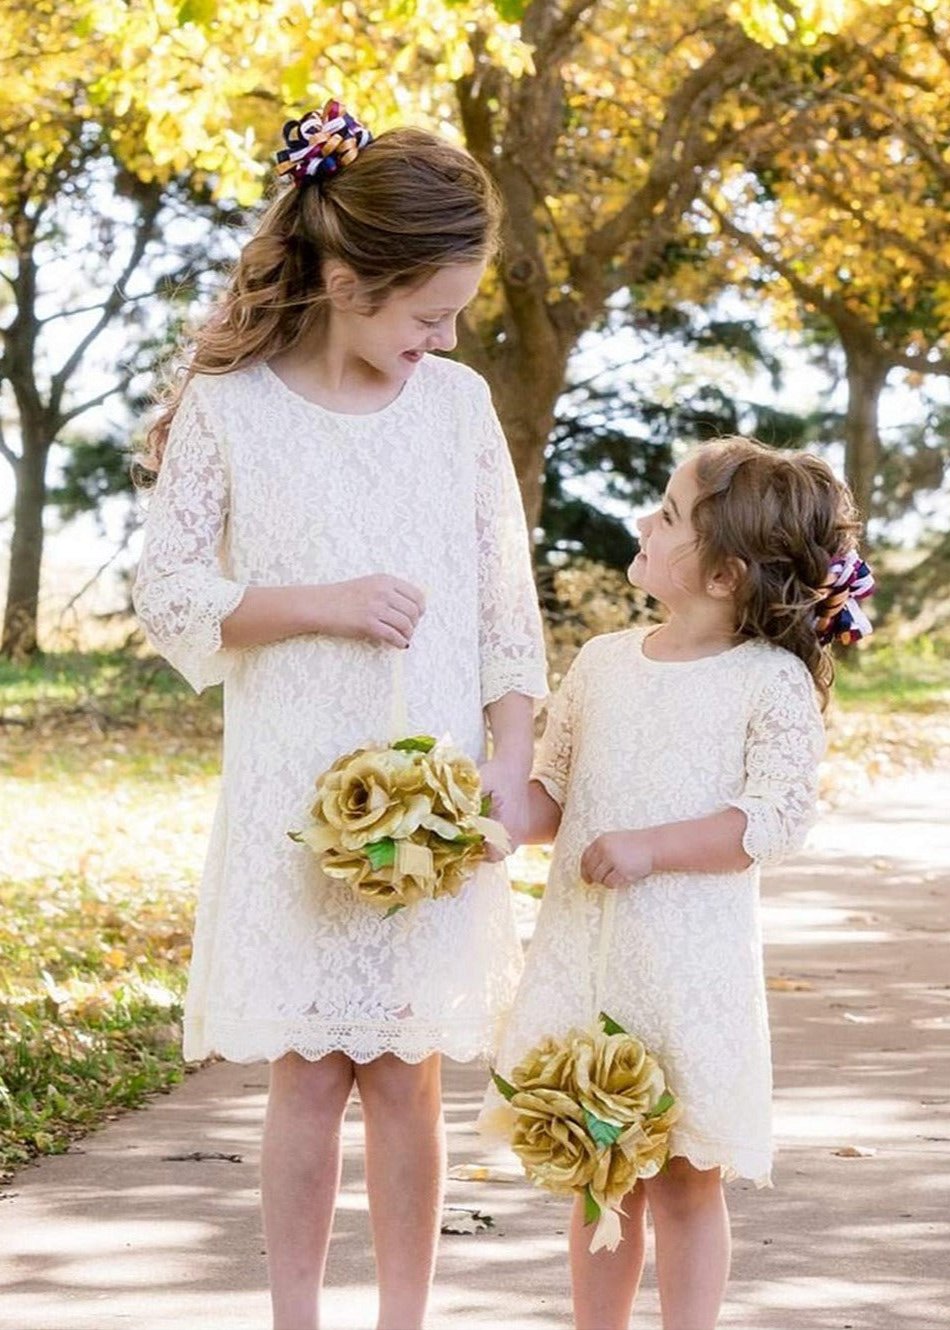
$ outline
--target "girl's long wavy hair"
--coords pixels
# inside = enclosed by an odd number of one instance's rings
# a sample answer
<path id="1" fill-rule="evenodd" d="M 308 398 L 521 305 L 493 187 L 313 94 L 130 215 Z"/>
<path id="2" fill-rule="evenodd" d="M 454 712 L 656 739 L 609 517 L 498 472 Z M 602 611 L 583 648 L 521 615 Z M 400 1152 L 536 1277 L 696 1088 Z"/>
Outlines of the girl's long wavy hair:
<path id="1" fill-rule="evenodd" d="M 820 644 L 815 627 L 816 608 L 828 594 L 822 588 L 832 558 L 854 548 L 861 528 L 850 491 L 821 457 L 771 449 L 751 439 L 735 436 L 709 442 L 697 449 L 695 472 L 699 492 L 691 513 L 703 578 L 730 566 L 741 568 L 735 597 L 738 615 L 737 631 L 742 637 L 766 639 L 796 654 L 809 669 L 825 709 L 833 680 L 834 664 L 830 648 Z"/>
<path id="2" fill-rule="evenodd" d="M 193 335 L 193 344 L 171 375 L 159 398 L 161 410 L 146 433 L 144 453 L 136 469 L 139 484 L 155 480 L 170 427 L 188 380 L 195 374 L 222 374 L 271 358 L 292 347 L 326 319 L 328 299 L 322 280 L 322 263 L 330 258 L 343 261 L 356 275 L 372 310 L 378 309 L 395 289 L 419 285 L 443 267 L 489 260 L 497 250 L 501 218 L 500 198 L 488 174 L 466 151 L 425 130 L 407 127 L 385 132 L 361 150 L 356 160 L 330 177 L 297 188 L 282 184 L 237 260 L 221 300 Z"/>

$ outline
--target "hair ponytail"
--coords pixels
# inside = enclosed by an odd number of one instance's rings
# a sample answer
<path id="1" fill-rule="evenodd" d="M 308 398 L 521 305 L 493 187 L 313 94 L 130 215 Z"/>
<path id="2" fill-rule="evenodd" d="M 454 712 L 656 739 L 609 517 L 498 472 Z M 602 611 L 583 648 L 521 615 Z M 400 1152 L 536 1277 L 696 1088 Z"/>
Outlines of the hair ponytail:
<path id="1" fill-rule="evenodd" d="M 825 708 L 835 673 L 831 649 L 819 639 L 817 609 L 828 596 L 826 581 L 832 560 L 854 549 L 860 528 L 850 490 L 820 457 L 770 449 L 755 441 L 734 435 L 702 446 L 697 451 L 696 475 L 699 492 L 691 511 L 703 576 L 711 575 L 731 560 L 739 560 L 744 568 L 736 594 L 739 635 L 764 639 L 795 653 L 809 669 Z"/>
<path id="2" fill-rule="evenodd" d="M 405 128 L 385 132 L 358 152 L 358 157 L 335 174 L 297 188 L 282 188 L 266 209 L 254 234 L 242 249 L 221 299 L 195 334 L 191 351 L 173 374 L 159 414 L 147 432 L 145 452 L 134 467 L 138 484 L 154 481 L 181 396 L 193 374 L 224 374 L 271 358 L 292 347 L 326 318 L 326 298 L 321 273 L 323 261 L 336 257 L 353 269 L 374 309 L 395 289 L 423 282 L 443 266 L 490 260 L 497 246 L 501 214 L 500 199 L 487 173 L 467 152 L 424 130 Z"/>

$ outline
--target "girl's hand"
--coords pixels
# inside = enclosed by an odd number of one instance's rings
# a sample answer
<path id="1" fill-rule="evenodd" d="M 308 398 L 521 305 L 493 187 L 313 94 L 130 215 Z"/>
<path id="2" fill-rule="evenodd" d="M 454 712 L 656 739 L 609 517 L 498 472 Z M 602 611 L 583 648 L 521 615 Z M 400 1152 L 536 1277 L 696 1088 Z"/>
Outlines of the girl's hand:
<path id="1" fill-rule="evenodd" d="M 581 876 L 585 882 L 614 888 L 630 886 L 648 876 L 654 871 L 654 855 L 648 830 L 634 831 L 615 831 L 602 834 L 587 847 L 581 858 Z"/>
<path id="2" fill-rule="evenodd" d="M 407 648 L 425 607 L 425 594 L 411 583 L 387 574 L 376 574 L 338 583 L 328 584 L 312 588 L 319 596 L 317 611 L 318 624 L 316 631 L 335 636 L 366 639 L 402 648 Z"/>
<path id="3" fill-rule="evenodd" d="M 522 763 L 510 762 L 501 757 L 495 756 L 480 767 L 480 772 L 483 794 L 491 796 L 492 803 L 489 815 L 501 822 L 508 833 L 512 843 L 512 849 L 516 848 L 523 838 L 528 794 L 528 774 Z M 491 850 L 486 857 L 492 862 L 506 857 L 499 852 Z"/>

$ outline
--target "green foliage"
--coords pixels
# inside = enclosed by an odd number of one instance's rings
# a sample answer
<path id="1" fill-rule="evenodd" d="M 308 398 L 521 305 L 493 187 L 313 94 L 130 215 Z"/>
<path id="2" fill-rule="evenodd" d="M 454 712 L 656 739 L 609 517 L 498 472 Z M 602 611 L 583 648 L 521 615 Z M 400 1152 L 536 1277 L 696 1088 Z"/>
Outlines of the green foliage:
<path id="1" fill-rule="evenodd" d="M 150 725 L 183 726 L 183 733 L 214 734 L 220 731 L 220 689 L 208 690 L 198 699 L 181 677 L 163 661 L 153 658 L 143 659 L 127 651 L 44 653 L 21 665 L 0 657 L 0 718 L 7 727 L 53 729 L 75 726 L 85 721 L 108 731 Z"/>
<path id="2" fill-rule="evenodd" d="M 210 780 L 217 764 L 220 725 L 215 698 L 199 699 L 166 667 L 117 654 L 42 656 L 23 668 L 0 660 L 0 840 L 4 847 L 4 875 L 0 880 L 0 1178 L 38 1154 L 61 1152 L 77 1136 L 107 1116 L 175 1083 L 182 1076 L 179 1021 L 193 914 L 193 887 L 203 854 L 210 816 Z"/>
<path id="3" fill-rule="evenodd" d="M 872 639 L 867 649 L 859 652 L 843 652 L 837 668 L 835 695 L 840 706 L 845 709 L 894 710 L 909 711 L 921 714 L 945 712 L 950 699 L 950 642 L 941 642 L 927 635 L 901 642 L 887 641 L 878 644 Z"/>
<path id="4" fill-rule="evenodd" d="M 137 1106 L 152 1092 L 165 1090 L 182 1078 L 179 1021 L 192 916 L 191 898 L 175 890 L 146 889 L 133 895 L 79 876 L 0 882 L 0 1131 L 0 1178 L 37 1154 L 60 1153 L 77 1136 L 117 1109 Z"/>

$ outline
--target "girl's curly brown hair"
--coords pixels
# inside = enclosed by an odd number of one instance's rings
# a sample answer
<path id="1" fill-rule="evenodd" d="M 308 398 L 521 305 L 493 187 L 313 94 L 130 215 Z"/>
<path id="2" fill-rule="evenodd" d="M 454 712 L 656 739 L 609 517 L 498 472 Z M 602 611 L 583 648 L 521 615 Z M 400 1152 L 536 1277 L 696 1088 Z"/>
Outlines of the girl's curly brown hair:
<path id="1" fill-rule="evenodd" d="M 491 178 L 468 152 L 425 130 L 405 127 L 385 132 L 361 150 L 356 160 L 326 179 L 297 188 L 282 185 L 238 258 L 220 302 L 195 333 L 191 353 L 172 377 L 159 414 L 147 432 L 145 453 L 136 469 L 138 483 L 147 484 L 158 471 L 171 423 L 188 381 L 195 374 L 222 374 L 271 358 L 293 346 L 326 318 L 327 300 L 321 272 L 323 260 L 340 259 L 355 272 L 374 310 L 395 290 L 423 283 L 442 267 L 491 260 L 497 248 L 501 221 L 501 201 Z"/>
<path id="2" fill-rule="evenodd" d="M 703 577 L 731 566 L 740 569 L 736 590 L 737 632 L 744 638 L 762 638 L 795 653 L 808 667 L 825 708 L 835 673 L 830 647 L 820 645 L 815 625 L 816 607 L 827 596 L 823 586 L 832 558 L 855 547 L 861 528 L 850 491 L 823 459 L 810 454 L 776 450 L 739 435 L 711 441 L 697 449 L 695 470 L 698 492 L 691 515 Z"/>

